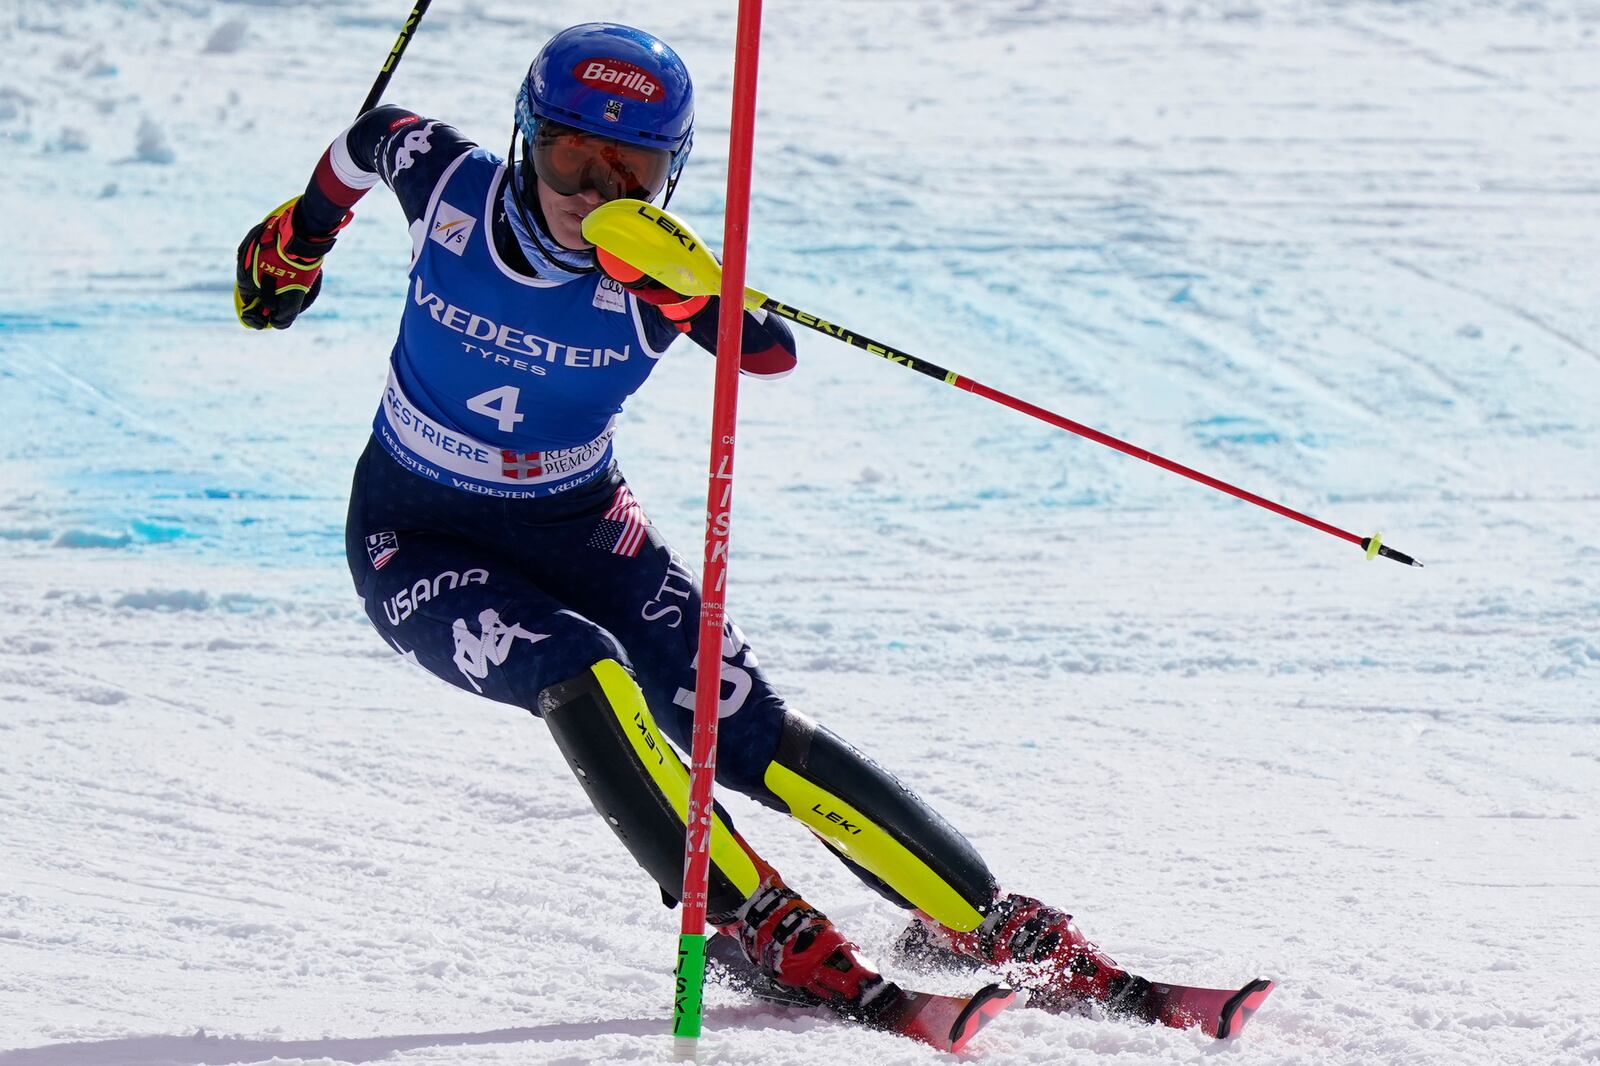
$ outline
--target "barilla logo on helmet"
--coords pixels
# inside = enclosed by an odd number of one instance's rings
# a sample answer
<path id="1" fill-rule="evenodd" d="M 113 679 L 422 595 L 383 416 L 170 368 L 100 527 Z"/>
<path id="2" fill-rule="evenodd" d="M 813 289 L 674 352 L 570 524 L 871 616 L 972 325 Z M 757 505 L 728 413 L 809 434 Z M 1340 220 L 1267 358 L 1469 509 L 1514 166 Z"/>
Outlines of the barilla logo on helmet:
<path id="1" fill-rule="evenodd" d="M 608 57 L 597 57 L 580 61 L 572 70 L 574 77 L 587 87 L 604 91 L 614 95 L 645 102 L 655 102 L 663 97 L 663 86 L 643 68 L 619 59 Z"/>

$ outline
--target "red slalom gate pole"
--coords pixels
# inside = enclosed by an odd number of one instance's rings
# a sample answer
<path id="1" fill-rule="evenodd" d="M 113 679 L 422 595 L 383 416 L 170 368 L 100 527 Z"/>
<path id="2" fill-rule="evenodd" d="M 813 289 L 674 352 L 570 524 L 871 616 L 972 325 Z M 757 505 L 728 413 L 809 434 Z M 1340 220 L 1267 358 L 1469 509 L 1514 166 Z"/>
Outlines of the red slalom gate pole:
<path id="1" fill-rule="evenodd" d="M 678 1058 L 693 1058 L 701 1031 L 713 790 L 721 681 L 739 368 L 744 308 L 743 303 L 761 14 L 761 0 L 740 0 L 737 28 L 719 321 L 708 484 L 704 562 L 686 833 L 682 912 L 675 986 L 673 1030 Z"/>

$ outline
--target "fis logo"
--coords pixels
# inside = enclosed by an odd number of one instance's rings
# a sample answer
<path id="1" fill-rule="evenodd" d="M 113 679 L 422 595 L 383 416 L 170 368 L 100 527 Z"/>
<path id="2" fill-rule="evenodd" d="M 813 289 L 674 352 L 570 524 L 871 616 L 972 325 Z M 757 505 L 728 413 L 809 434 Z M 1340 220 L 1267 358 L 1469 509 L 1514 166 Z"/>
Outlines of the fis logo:
<path id="1" fill-rule="evenodd" d="M 604 91 L 613 95 L 644 102 L 654 102 L 663 96 L 662 86 L 643 68 L 616 58 L 601 57 L 581 61 L 572 68 L 572 73 L 585 87 Z"/>
<path id="2" fill-rule="evenodd" d="M 443 246 L 457 256 L 462 255 L 475 225 L 476 218 L 441 200 L 430 233 L 430 239 Z"/>

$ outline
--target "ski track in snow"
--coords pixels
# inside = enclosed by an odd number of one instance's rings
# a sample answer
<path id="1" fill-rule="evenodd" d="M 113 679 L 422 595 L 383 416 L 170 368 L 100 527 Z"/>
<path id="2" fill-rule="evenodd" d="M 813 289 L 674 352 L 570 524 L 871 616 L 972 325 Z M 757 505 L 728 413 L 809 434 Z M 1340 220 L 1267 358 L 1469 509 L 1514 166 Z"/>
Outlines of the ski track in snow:
<path id="1" fill-rule="evenodd" d="M 1281 986 L 1239 1041 L 1012 1010 L 972 1045 L 982 1063 L 1232 1063 L 1334 1066 L 1600 1062 L 1600 844 L 1600 321 L 1592 251 L 1600 241 L 1600 14 L 1581 2 L 947 3 L 832 1 L 767 10 L 751 264 L 761 287 L 915 353 L 1415 554 L 1427 570 L 1364 563 L 1350 547 L 808 335 L 797 376 L 743 389 L 732 609 L 789 698 L 882 759 L 972 837 L 1008 886 L 1066 906 L 1113 956 L 1146 976 L 1226 986 L 1266 973 Z M 321 302 L 290 336 L 243 334 L 228 307 L 234 244 L 262 212 L 295 191 L 362 95 L 403 13 L 389 5 L 64 0 L 0 13 L 0 168 L 14 237 L 0 270 L 0 872 L 0 1066 L 662 1061 L 675 920 L 603 827 L 536 721 L 433 682 L 393 656 L 365 625 L 343 569 L 341 526 L 350 466 L 367 432 L 402 291 L 407 237 L 381 188 L 339 243 Z M 709 236 L 718 232 L 733 28 L 730 7 L 479 3 L 432 10 L 387 95 L 500 146 L 517 77 L 548 32 L 590 17 L 640 21 L 680 48 L 702 91 L 696 156 L 674 206 Z M 618 453 L 650 515 L 685 555 L 697 550 L 710 359 L 682 347 L 630 407 Z M 724 1064 L 927 1063 L 941 1056 L 895 1038 L 762 1008 L 713 987 L 705 1058 Z M 733 799 L 740 825 L 795 883 L 874 952 L 886 951 L 901 923 L 791 823 Z"/>

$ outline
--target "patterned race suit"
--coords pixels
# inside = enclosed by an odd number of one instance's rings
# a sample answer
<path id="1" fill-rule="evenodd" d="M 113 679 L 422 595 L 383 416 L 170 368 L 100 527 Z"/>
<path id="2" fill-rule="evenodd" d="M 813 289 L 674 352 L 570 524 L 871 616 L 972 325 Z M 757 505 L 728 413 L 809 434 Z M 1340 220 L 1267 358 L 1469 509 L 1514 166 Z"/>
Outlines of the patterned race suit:
<path id="1" fill-rule="evenodd" d="M 502 161 L 443 124 L 387 105 L 365 115 L 331 146 L 301 202 L 309 230 L 334 225 L 354 198 L 381 180 L 393 188 L 410 223 L 413 245 L 407 300 L 373 437 L 357 468 L 347 528 L 348 559 L 370 620 L 397 651 L 451 684 L 538 713 L 538 692 L 609 656 L 634 673 L 659 724 L 675 742 L 688 745 L 700 598 L 695 575 L 650 525 L 612 460 L 611 440 L 624 399 L 642 384 L 681 329 L 601 273 L 537 272 L 508 230 L 502 194 L 507 172 Z M 773 755 L 784 710 L 736 626 L 729 623 L 726 640 L 719 768 L 723 784 L 760 795 L 762 771 Z M 780 377 L 794 367 L 793 340 L 784 324 L 747 315 L 742 370 L 759 376 Z M 689 337 L 714 351 L 717 306 L 714 300 L 689 323 Z"/>
<path id="2" fill-rule="evenodd" d="M 540 714 L 597 807 L 670 899 L 681 888 L 682 814 L 688 775 L 654 730 L 689 748 L 700 603 L 696 575 L 653 529 L 612 458 L 618 413 L 681 332 L 714 351 L 718 300 L 678 320 L 557 249 L 524 245 L 507 219 L 507 165 L 449 127 L 390 106 L 367 113 L 329 148 L 294 212 L 297 232 L 333 233 L 354 201 L 381 180 L 394 190 L 410 224 L 412 255 L 404 310 L 371 440 L 357 466 L 347 526 L 348 563 L 371 622 L 398 653 L 454 686 Z M 998 889 L 972 845 L 888 773 L 832 733 L 787 708 L 767 682 L 740 630 L 730 622 L 724 632 L 717 781 L 803 821 L 862 880 L 889 899 L 965 931 L 977 927 Z M 732 915 L 777 875 L 721 817 L 712 830 L 712 914 Z M 747 312 L 740 364 L 746 374 L 778 378 L 795 367 L 794 342 L 783 322 Z"/>

